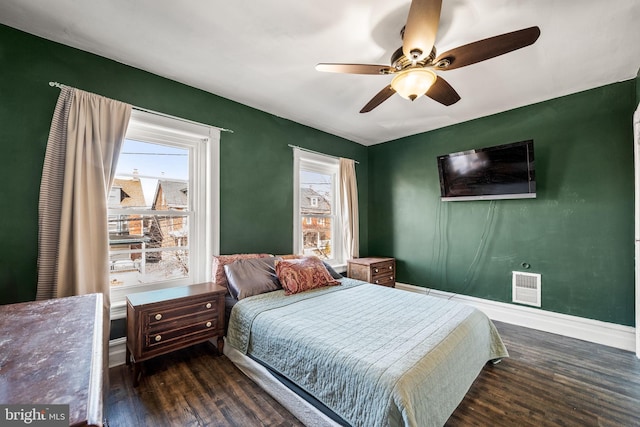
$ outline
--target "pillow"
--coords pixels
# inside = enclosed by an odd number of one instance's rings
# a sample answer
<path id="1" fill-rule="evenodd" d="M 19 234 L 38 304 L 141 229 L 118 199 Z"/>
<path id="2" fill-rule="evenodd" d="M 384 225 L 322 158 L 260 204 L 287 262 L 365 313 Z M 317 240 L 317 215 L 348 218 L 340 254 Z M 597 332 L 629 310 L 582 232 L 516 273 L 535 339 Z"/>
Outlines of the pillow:
<path id="1" fill-rule="evenodd" d="M 313 289 L 327 286 L 340 285 L 340 282 L 335 280 L 329 273 L 320 259 L 314 256 L 299 259 L 281 260 L 276 260 L 275 265 L 275 271 L 285 292 L 285 296 Z"/>
<path id="2" fill-rule="evenodd" d="M 331 276 L 335 279 L 342 279 L 343 277 L 340 273 L 336 272 L 331 265 L 324 261 L 322 261 L 324 265 L 327 269 Z M 307 256 L 295 254 L 289 254 L 285 255 L 277 255 L 277 258 L 278 257 L 285 260 L 295 259 L 299 259 L 307 257 L 309 256 Z"/>
<path id="3" fill-rule="evenodd" d="M 331 265 L 324 261 L 322 261 L 327 270 L 334 279 L 342 279 L 343 277 L 340 273 L 336 272 Z"/>
<path id="4" fill-rule="evenodd" d="M 228 283 L 228 288 L 232 296 L 239 300 L 251 296 L 276 290 L 281 289 L 281 286 L 276 275 L 274 264 L 276 257 L 262 257 L 264 258 L 241 259 L 226 265 L 224 267 Z"/>
<path id="5" fill-rule="evenodd" d="M 227 279 L 225 274 L 224 267 L 225 265 L 230 264 L 240 259 L 247 259 L 267 257 L 272 256 L 269 254 L 263 254 L 254 253 L 250 254 L 241 254 L 223 255 L 213 256 L 212 269 L 212 281 L 216 284 L 223 286 L 228 287 Z"/>
<path id="6" fill-rule="evenodd" d="M 275 255 L 278 257 L 285 260 L 293 259 L 297 259 L 305 257 L 303 255 L 295 254 L 286 254 L 284 255 Z"/>

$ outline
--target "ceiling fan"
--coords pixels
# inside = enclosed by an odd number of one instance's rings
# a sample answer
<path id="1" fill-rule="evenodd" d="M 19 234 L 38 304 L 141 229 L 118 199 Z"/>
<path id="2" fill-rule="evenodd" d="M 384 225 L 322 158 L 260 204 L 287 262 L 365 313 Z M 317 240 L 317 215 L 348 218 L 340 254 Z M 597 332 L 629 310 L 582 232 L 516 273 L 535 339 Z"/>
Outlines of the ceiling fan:
<path id="1" fill-rule="evenodd" d="M 413 101 L 420 96 L 425 95 L 448 107 L 461 99 L 458 93 L 441 77 L 434 71 L 445 71 L 459 68 L 505 54 L 532 44 L 537 40 L 541 30 L 535 26 L 481 40 L 452 49 L 438 56 L 434 45 L 439 24 L 442 0 L 412 0 L 406 24 L 401 32 L 403 42 L 402 46 L 394 52 L 391 58 L 391 65 L 321 63 L 316 66 L 317 71 L 357 74 L 394 74 L 393 81 L 377 94 L 361 109 L 360 114 L 371 111 L 395 93 Z"/>

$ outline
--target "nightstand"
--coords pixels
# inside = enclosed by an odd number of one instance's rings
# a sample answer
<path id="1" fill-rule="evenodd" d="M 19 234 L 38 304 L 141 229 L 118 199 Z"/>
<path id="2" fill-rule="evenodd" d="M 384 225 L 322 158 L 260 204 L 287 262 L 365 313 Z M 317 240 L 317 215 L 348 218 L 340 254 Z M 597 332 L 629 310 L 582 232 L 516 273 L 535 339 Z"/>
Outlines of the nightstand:
<path id="1" fill-rule="evenodd" d="M 348 260 L 347 269 L 347 277 L 389 287 L 395 287 L 395 258 L 375 257 L 367 257 L 365 258 L 359 258 Z"/>
<path id="2" fill-rule="evenodd" d="M 140 377 L 139 364 L 148 359 L 212 339 L 217 337 L 217 348 L 221 355 L 223 350 L 225 299 L 226 288 L 212 283 L 202 283 L 194 285 L 170 288 L 132 294 L 127 297 L 127 330 L 126 363 L 133 364 L 134 386 L 137 386 Z"/>

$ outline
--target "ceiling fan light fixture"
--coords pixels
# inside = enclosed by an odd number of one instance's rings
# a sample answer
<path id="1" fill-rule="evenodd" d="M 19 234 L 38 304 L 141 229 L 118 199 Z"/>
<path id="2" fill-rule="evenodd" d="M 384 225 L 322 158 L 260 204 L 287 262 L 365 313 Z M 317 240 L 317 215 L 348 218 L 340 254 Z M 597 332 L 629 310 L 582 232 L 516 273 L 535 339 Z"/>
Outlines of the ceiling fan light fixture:
<path id="1" fill-rule="evenodd" d="M 425 94 L 430 87 L 435 83 L 437 76 L 432 70 L 423 68 L 416 68 L 399 72 L 393 79 L 390 86 L 401 96 L 412 101 Z"/>

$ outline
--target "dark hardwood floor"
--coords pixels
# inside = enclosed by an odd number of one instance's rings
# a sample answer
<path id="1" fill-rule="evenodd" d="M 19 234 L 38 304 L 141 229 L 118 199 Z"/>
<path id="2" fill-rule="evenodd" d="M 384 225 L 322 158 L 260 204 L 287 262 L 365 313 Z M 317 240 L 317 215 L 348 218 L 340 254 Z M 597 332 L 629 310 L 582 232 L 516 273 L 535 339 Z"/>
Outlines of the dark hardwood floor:
<path id="1" fill-rule="evenodd" d="M 472 386 L 467 395 L 445 426 L 621 426 L 625 427 L 640 426 L 640 362 L 633 353 L 517 326 L 495 322 L 511 355 L 496 366 L 487 365 Z M 105 411 L 109 427 L 159 426 L 302 426 L 291 414 L 239 371 L 226 357 L 215 357 L 207 346 L 195 346 L 190 349 L 177 352 L 146 362 L 146 372 L 137 388 L 133 388 L 131 374 L 126 365 L 110 369 L 110 390 Z"/>
<path id="2" fill-rule="evenodd" d="M 151 426 L 155 427 L 220 426 L 248 427 L 253 426 L 304 426 L 297 419 L 234 366 L 226 356 L 217 356 L 210 345 L 202 344 L 149 360 L 144 363 L 144 373 L 138 386 L 134 388 L 131 368 L 125 365 L 110 369 L 110 389 L 105 410 L 108 427 L 128 427 Z"/>
<path id="3" fill-rule="evenodd" d="M 485 367 L 446 425 L 451 426 L 618 426 L 624 427 L 640 426 L 640 362 L 633 353 L 609 347 L 502 323 L 495 322 L 511 356 L 497 365 Z"/>

